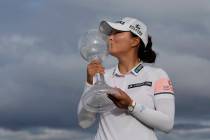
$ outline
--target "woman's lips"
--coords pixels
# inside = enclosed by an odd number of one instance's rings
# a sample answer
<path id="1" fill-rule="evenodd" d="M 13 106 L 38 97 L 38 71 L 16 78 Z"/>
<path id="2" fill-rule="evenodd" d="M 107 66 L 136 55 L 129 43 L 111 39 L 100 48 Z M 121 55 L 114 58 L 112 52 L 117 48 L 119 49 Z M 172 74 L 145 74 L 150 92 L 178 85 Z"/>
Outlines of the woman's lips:
<path id="1" fill-rule="evenodd" d="M 112 43 L 109 43 L 108 46 L 110 49 L 112 47 Z"/>

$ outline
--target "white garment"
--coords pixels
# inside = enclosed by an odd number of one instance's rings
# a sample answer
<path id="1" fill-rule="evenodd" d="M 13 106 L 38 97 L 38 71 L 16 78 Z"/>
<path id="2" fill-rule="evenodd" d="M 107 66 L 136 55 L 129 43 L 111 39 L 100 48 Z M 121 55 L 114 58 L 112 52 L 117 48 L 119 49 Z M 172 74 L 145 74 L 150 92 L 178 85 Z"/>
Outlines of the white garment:
<path id="1" fill-rule="evenodd" d="M 144 66 L 141 62 L 131 70 L 131 71 L 124 75 L 119 72 L 118 65 L 117 67 L 106 70 L 104 75 L 106 83 L 111 86 L 119 88 L 126 92 L 136 103 L 133 113 L 128 113 L 128 111 L 123 109 L 116 108 L 109 112 L 101 113 L 100 116 L 99 125 L 96 136 L 95 135 L 95 140 L 157 140 L 157 138 L 154 129 L 158 129 L 165 132 L 169 132 L 173 128 L 175 111 L 175 101 L 173 89 L 171 82 L 167 74 L 162 69 L 156 68 L 149 66 Z M 79 125 L 84 128 L 91 126 L 94 122 L 96 118 L 96 114 L 87 111 L 82 107 L 81 100 L 78 107 L 78 115 Z M 92 86 L 86 83 L 85 90 L 87 90 Z"/>

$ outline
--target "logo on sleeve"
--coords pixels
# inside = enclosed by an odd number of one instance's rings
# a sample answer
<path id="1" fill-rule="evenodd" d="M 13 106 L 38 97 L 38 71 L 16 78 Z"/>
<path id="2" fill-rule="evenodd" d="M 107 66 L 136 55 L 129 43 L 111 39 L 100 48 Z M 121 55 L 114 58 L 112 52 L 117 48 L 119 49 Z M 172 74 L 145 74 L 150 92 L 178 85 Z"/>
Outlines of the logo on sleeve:
<path id="1" fill-rule="evenodd" d="M 160 79 L 156 82 L 155 87 L 155 93 L 167 92 L 168 93 L 174 93 L 172 83 L 169 79 L 163 78 L 161 79 Z"/>

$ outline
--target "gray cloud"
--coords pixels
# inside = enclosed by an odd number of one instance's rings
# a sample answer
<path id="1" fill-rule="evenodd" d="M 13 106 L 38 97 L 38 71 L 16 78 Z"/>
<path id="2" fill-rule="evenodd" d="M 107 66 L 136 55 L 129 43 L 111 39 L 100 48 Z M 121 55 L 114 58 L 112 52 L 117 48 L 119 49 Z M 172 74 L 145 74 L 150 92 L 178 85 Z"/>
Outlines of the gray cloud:
<path id="1" fill-rule="evenodd" d="M 34 128 L 26 129 L 15 131 L 10 130 L 1 128 L 0 131 L 0 139 L 9 140 L 21 140 L 25 139 L 30 140 L 58 140 L 56 139 L 63 140 L 89 140 L 93 140 L 94 138 L 94 134 L 75 129 L 55 129 L 43 127 L 38 127 Z M 157 132 L 157 135 L 159 139 L 165 140 L 169 139 L 174 140 L 186 139 L 187 140 L 196 140 L 200 139 L 204 140 L 208 140 L 210 135 L 209 134 L 210 127 L 209 126 L 205 128 L 202 127 L 192 128 L 180 127 L 182 128 L 175 128 L 170 134 L 166 134 L 161 132 Z M 190 125 L 195 124 L 196 126 L 195 122 L 190 123 L 186 123 L 186 119 L 182 125 Z M 202 121 L 202 123 L 207 123 L 204 121 Z"/>
<path id="2" fill-rule="evenodd" d="M 208 26 L 210 22 L 209 14 L 209 1 L 181 1 L 171 2 L 164 0 L 152 2 L 131 0 L 133 1 L 98 1 L 94 0 L 82 1 L 73 1 L 65 0 L 61 2 L 53 0 L 51 1 L 24 1 L 23 4 L 18 3 L 14 8 L 9 2 L 1 4 L 8 8 L 2 8 L 2 13 L 6 12 L 10 14 L 9 18 L 4 18 L 5 14 L 2 14 L 3 21 L 6 24 L 2 24 L 2 31 L 10 31 L 12 32 L 17 31 L 26 34 L 36 34 L 40 36 L 48 37 L 48 41 L 53 43 L 48 45 L 56 46 L 56 48 L 60 47 L 63 49 L 60 45 L 63 43 L 69 45 L 75 46 L 78 38 L 83 32 L 89 28 L 97 27 L 100 20 L 104 19 L 117 20 L 118 17 L 129 16 L 133 16 L 141 19 L 147 23 L 155 44 L 165 49 L 173 50 L 180 53 L 188 53 L 209 59 L 209 56 L 207 52 L 209 52 L 209 45 L 210 27 Z M 14 17 L 18 19 L 14 23 Z M 54 50 L 58 52 L 58 49 Z M 119 7 L 120 2 L 120 9 Z"/>
<path id="3" fill-rule="evenodd" d="M 1 127 L 0 132 L 0 139 L 9 140 L 58 140 L 56 139 L 63 140 L 91 140 L 93 139 L 93 135 L 90 133 L 88 133 L 76 130 L 55 129 L 47 128 L 33 128 L 25 130 L 15 131 L 8 130 L 6 129 L 2 129 Z"/>
<path id="4" fill-rule="evenodd" d="M 192 55 L 186 54 L 179 54 L 172 52 L 164 51 L 161 49 L 157 49 L 158 55 L 158 57 L 156 65 L 165 69 L 168 73 L 173 82 L 174 87 L 175 91 L 176 101 L 176 116 L 178 117 L 201 118 L 209 118 L 206 116 L 208 116 L 207 112 L 209 112 L 209 108 L 205 107 L 210 105 L 209 101 L 210 99 L 209 88 L 208 84 L 210 83 L 210 78 L 208 72 L 209 67 L 210 69 L 210 64 L 209 60 L 207 60 L 201 57 L 197 57 Z"/>
<path id="5" fill-rule="evenodd" d="M 195 91 L 190 93 L 184 93 L 187 94 L 193 95 L 208 96 L 209 98 L 209 93 L 208 91 L 210 90 L 208 85 L 210 81 L 210 76 L 208 70 L 209 68 L 210 70 L 210 61 L 203 58 L 187 54 L 179 54 L 172 52 L 165 51 L 158 49 L 157 48 L 158 56 L 157 65 L 158 65 L 166 69 L 174 80 L 174 83 L 180 91 L 182 88 L 182 91 L 186 90 Z"/>
<path id="6" fill-rule="evenodd" d="M 72 127 L 71 126 L 76 124 L 76 108 L 83 86 L 84 68 L 80 65 L 85 62 L 81 60 L 78 54 L 73 55 L 55 54 L 52 52 L 40 48 L 38 39 L 31 37 L 24 37 L 20 35 L 15 35 L 8 37 L 2 37 L 0 45 L 1 51 L 3 53 L 0 72 L 1 76 L 0 84 L 1 83 L 0 89 L 1 95 L 0 111 L 2 115 L 0 117 L 0 122 L 3 126 L 12 127 L 21 127 L 33 125 L 41 125 L 64 126 Z M 76 58 L 78 63 L 74 63 Z M 74 76 L 76 72 L 78 76 Z"/>
<path id="7" fill-rule="evenodd" d="M 201 2 L 202 1 L 186 1 L 180 1 L 182 0 L 170 2 L 172 1 L 161 0 L 153 2 L 147 1 L 139 1 L 135 0 L 129 1 L 106 1 L 100 2 L 96 0 L 92 0 L 84 2 L 82 1 L 71 2 L 77 5 L 82 6 L 87 9 L 96 9 L 102 13 L 97 19 L 103 18 L 113 20 L 117 20 L 117 17 L 132 16 L 142 19 L 149 26 L 149 30 L 153 38 L 155 44 L 159 46 L 164 49 L 173 50 L 179 53 L 186 53 L 209 59 L 209 54 L 208 56 L 209 48 L 209 41 L 210 31 L 209 22 L 210 24 L 209 7 L 210 3 L 206 0 Z M 107 13 L 113 16 L 107 17 L 102 14 Z M 109 8 L 102 6 L 107 4 Z M 118 7 L 120 2 L 120 8 Z"/>

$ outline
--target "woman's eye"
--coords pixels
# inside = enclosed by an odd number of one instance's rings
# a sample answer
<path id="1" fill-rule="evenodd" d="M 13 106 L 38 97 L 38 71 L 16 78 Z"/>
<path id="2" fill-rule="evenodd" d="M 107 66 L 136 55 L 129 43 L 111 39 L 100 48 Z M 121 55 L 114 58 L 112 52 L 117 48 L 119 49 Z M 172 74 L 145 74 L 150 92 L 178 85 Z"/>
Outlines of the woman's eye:
<path id="1" fill-rule="evenodd" d="M 122 31 L 114 31 L 110 34 L 116 35 L 114 34 L 122 33 Z"/>

